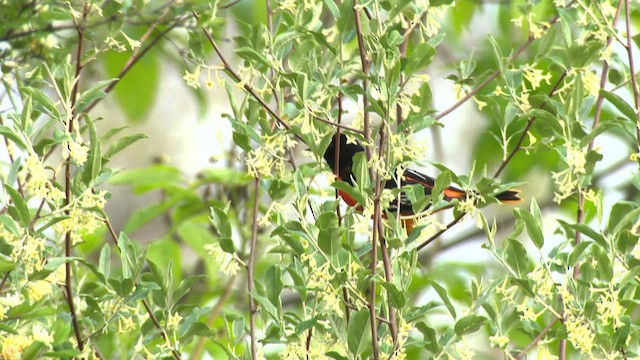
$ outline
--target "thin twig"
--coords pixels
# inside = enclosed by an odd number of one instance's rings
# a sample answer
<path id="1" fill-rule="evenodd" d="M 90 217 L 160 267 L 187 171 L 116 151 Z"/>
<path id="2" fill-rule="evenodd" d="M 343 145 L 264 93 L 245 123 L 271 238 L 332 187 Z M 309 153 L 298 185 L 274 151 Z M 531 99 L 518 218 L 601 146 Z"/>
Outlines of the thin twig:
<path id="1" fill-rule="evenodd" d="M 329 120 L 315 115 L 311 115 L 314 119 L 333 126 L 337 128 L 348 130 L 350 131 L 364 136 L 364 131 L 355 128 L 347 125 L 342 124 L 339 122 L 333 122 Z"/>
<path id="2" fill-rule="evenodd" d="M 528 122 L 520 136 L 516 145 L 502 163 L 494 175 L 496 178 L 500 175 L 507 165 L 515 155 L 521 148 L 523 142 L 527 135 L 529 130 L 533 124 L 537 117 L 533 116 L 528 120 Z M 547 96 L 552 97 L 560 85 L 567 74 L 566 68 L 558 79 Z M 539 109 L 544 109 L 546 103 L 542 103 Z"/>
<path id="3" fill-rule="evenodd" d="M 139 51 L 134 51 L 129 58 L 119 73 L 116 80 L 110 83 L 103 91 L 107 94 L 111 92 L 115 87 L 130 70 L 167 34 L 185 19 L 181 18 L 159 33 L 148 45 L 143 48 L 138 48 Z M 142 44 L 157 27 L 160 23 L 160 19 L 150 27 L 140 40 Z M 96 105 L 102 101 L 105 97 L 99 97 L 90 103 L 85 110 L 88 114 Z"/>
<path id="4" fill-rule="evenodd" d="M 88 14 L 91 4 L 86 0 L 83 6 L 82 17 L 80 21 L 77 25 L 78 42 L 76 56 L 76 65 L 74 82 L 70 98 L 72 113 L 68 121 L 67 127 L 69 135 L 74 133 L 74 123 L 78 118 L 76 103 L 78 96 L 81 70 L 83 66 L 82 62 L 84 34 L 82 24 L 85 20 Z M 75 336 L 79 351 L 84 351 L 84 343 L 81 334 L 73 298 L 71 261 L 65 261 L 65 290 Z M 71 157 L 68 158 L 65 167 L 65 214 L 70 217 L 72 192 Z M 65 257 L 71 257 L 72 237 L 71 231 L 67 231 L 65 235 Z"/>
<path id="5" fill-rule="evenodd" d="M 526 357 L 526 353 L 534 347 L 545 336 L 552 327 L 559 319 L 556 318 L 548 324 L 547 325 L 522 351 L 517 355 L 516 360 L 518 360 Z"/>
<path id="6" fill-rule="evenodd" d="M 235 70 L 231 66 L 225 57 L 210 33 L 205 27 L 201 27 L 203 32 L 214 49 L 214 50 L 222 62 L 224 67 L 227 72 L 236 83 L 241 83 L 243 87 L 269 114 L 282 126 L 289 131 L 292 127 L 275 111 L 268 105 L 262 97 L 257 94 L 253 87 L 246 83 L 242 83 L 241 78 Z M 199 21 L 198 15 L 194 12 L 191 12 L 197 21 Z M 303 139 L 298 135 L 294 133 L 295 136 L 302 141 Z"/>
<path id="7" fill-rule="evenodd" d="M 439 113 L 435 117 L 435 119 L 438 120 L 449 114 L 460 106 L 472 97 L 487 85 L 493 80 L 500 75 L 500 70 L 496 70 L 486 79 L 480 84 L 475 88 L 473 89 L 458 101 L 454 104 L 445 110 Z M 532 36 L 529 36 L 526 43 L 524 44 L 517 50 L 513 54 L 509 60 L 510 62 L 516 59 L 520 54 L 526 50 L 531 43 L 535 40 Z M 554 25 L 559 19 L 559 15 L 557 15 L 549 21 L 549 25 L 547 29 Z M 566 6 L 569 6 L 574 2 L 572 1 Z"/>
<path id="8" fill-rule="evenodd" d="M 428 239 L 426 240 L 416 248 L 418 252 L 419 251 L 423 248 L 428 245 L 436 239 L 445 232 L 455 225 L 463 218 L 466 213 L 463 213 L 459 215 L 453 220 L 448 224 L 447 224 L 445 228 L 439 231 Z"/>
<path id="9" fill-rule="evenodd" d="M 255 259 L 257 250 L 258 216 L 259 206 L 259 198 L 261 178 L 259 177 L 255 179 L 253 215 L 252 224 L 252 236 L 250 244 L 250 249 L 247 274 L 248 278 L 249 311 L 250 327 L 251 349 L 252 359 L 257 359 L 256 335 L 255 324 L 255 313 L 257 311 L 254 298 L 254 279 L 253 275 L 255 263 Z"/>
<path id="10" fill-rule="evenodd" d="M 335 136 L 335 156 L 334 160 L 335 164 L 335 169 L 334 174 L 337 179 L 339 177 L 340 159 L 340 138 L 341 128 L 337 126 L 337 130 Z M 349 298 L 347 287 L 343 285 L 342 290 L 343 299 L 345 304 L 345 317 L 348 325 L 350 319 Z M 338 105 L 337 124 L 341 124 L 342 120 L 343 110 L 343 93 L 341 90 L 338 94 Z M 342 224 L 342 218 L 341 213 L 340 206 L 336 206 L 336 214 L 338 218 L 338 222 L 341 227 Z M 336 187 L 335 191 L 335 195 L 336 201 L 340 196 L 339 191 Z"/>
<path id="11" fill-rule="evenodd" d="M 164 329 L 155 315 L 146 299 L 141 299 L 143 306 L 147 312 L 155 327 L 159 330 L 162 337 L 164 341 L 169 341 L 169 338 Z M 115 246 L 118 251 L 121 251 L 118 245 L 118 237 L 114 228 L 111 222 L 104 211 L 102 213 L 104 219 L 103 221 L 106 226 Z M 178 350 L 173 346 L 171 350 L 173 355 L 175 359 L 180 360 L 181 356 Z M 138 287 L 137 286 L 137 281 L 134 281 L 134 286 Z"/>
<path id="12" fill-rule="evenodd" d="M 242 0 L 233 0 L 227 4 L 221 5 L 217 8 L 221 9 L 226 9 L 231 7 L 240 2 Z"/>
<path id="13" fill-rule="evenodd" d="M 372 344 L 372 354 L 374 360 L 379 360 L 379 348 L 377 331 L 376 310 L 376 284 L 375 279 L 377 267 L 377 260 L 378 226 L 381 220 L 380 195 L 381 190 L 379 173 L 376 173 L 375 180 L 374 213 L 371 258 L 371 284 L 369 304 L 369 311 L 371 328 Z M 368 161 L 372 159 L 371 142 L 371 138 L 370 117 L 368 111 L 369 104 L 367 91 L 370 63 L 366 55 L 366 51 L 363 37 L 361 19 L 359 10 L 360 6 L 358 1 L 354 0 L 353 6 L 358 44 L 362 69 L 364 76 L 362 81 L 363 93 L 362 97 L 363 99 L 364 135 L 368 146 L 365 147 L 366 156 Z M 372 180 L 374 177 L 373 169 L 369 167 L 369 175 Z"/>
<path id="14" fill-rule="evenodd" d="M 384 237 L 384 228 L 381 219 L 379 220 L 373 231 L 377 231 L 379 240 L 384 269 L 386 283 L 393 284 L 393 277 L 391 263 L 389 255 L 389 250 L 386 245 L 386 241 Z M 388 291 L 388 309 L 389 313 L 388 315 L 390 332 L 394 345 L 397 346 L 397 327 L 395 310 L 391 302 L 391 295 Z M 381 125 L 379 133 L 379 159 L 384 157 L 385 144 L 386 140 L 385 127 Z M 382 182 L 379 173 L 377 173 L 378 182 Z M 376 192 L 376 197 L 380 198 L 380 193 Z"/>
<path id="15" fill-rule="evenodd" d="M 635 74 L 635 68 L 633 56 L 633 49 L 631 39 L 630 12 L 629 0 L 625 0 L 625 13 L 626 35 L 626 50 L 628 54 L 629 67 L 630 69 L 630 74 Z M 636 128 L 638 145 L 640 151 L 640 111 L 639 113 L 640 105 L 640 94 L 638 88 L 637 79 L 632 75 L 631 80 L 632 88 L 634 96 L 634 103 L 635 107 L 634 110 L 636 114 L 636 120 L 637 124 Z"/>

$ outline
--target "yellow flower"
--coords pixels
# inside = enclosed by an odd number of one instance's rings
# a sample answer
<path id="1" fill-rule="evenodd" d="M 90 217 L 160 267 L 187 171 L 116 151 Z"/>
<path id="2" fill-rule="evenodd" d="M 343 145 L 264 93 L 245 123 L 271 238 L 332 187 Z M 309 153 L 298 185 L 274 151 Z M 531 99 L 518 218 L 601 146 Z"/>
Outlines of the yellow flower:
<path id="1" fill-rule="evenodd" d="M 167 323 L 167 327 L 172 330 L 178 329 L 177 328 L 181 320 L 183 319 L 181 315 L 177 312 L 173 314 L 170 314 Z"/>
<path id="2" fill-rule="evenodd" d="M 558 357 L 554 355 L 552 355 L 547 345 L 542 345 L 537 347 L 537 360 L 554 360 L 558 359 Z"/>
<path id="3" fill-rule="evenodd" d="M 595 339 L 595 336 L 588 326 L 582 322 L 580 318 L 572 314 L 570 314 L 565 322 L 569 340 L 575 348 L 580 350 L 583 355 L 591 354 Z"/>
<path id="4" fill-rule="evenodd" d="M 537 69 L 528 64 L 522 68 L 524 76 L 531 84 L 532 89 L 536 89 L 540 86 L 543 81 L 550 85 L 551 74 L 547 73 L 546 75 L 541 69 Z"/>
<path id="5" fill-rule="evenodd" d="M 22 335 L 16 335 L 12 334 L 5 337 L 0 335 L 0 342 L 2 345 L 2 350 L 0 351 L 0 355 L 2 355 L 2 359 L 21 359 L 23 350 L 33 342 L 33 338 Z"/>
<path id="6" fill-rule="evenodd" d="M 240 267 L 236 257 L 233 255 L 223 251 L 218 243 L 204 245 L 204 250 L 210 255 L 214 262 L 219 265 L 220 270 L 225 274 L 229 276 L 233 276 L 239 271 Z"/>
<path id="7" fill-rule="evenodd" d="M 584 89 L 587 90 L 587 93 L 592 96 L 597 96 L 599 92 L 600 88 L 600 79 L 592 71 L 586 70 L 582 74 L 582 78 Z"/>
<path id="8" fill-rule="evenodd" d="M 121 31 L 121 33 L 129 45 L 132 51 L 133 51 L 140 47 L 141 45 L 140 41 L 131 39 L 124 31 Z"/>
<path id="9" fill-rule="evenodd" d="M 28 283 L 27 288 L 27 292 L 29 299 L 33 302 L 40 300 L 51 292 L 51 283 L 43 280 L 38 280 L 36 281 L 32 281 Z"/>
<path id="10" fill-rule="evenodd" d="M 527 321 L 533 322 L 537 319 L 538 315 L 534 310 L 533 306 L 528 306 L 528 298 L 525 298 L 521 304 L 516 307 L 517 311 L 522 313 L 522 315 L 520 316 L 522 320 Z"/>
<path id="11" fill-rule="evenodd" d="M 499 332 L 495 334 L 497 335 L 491 336 L 489 338 L 491 347 L 497 347 L 503 349 L 505 349 L 508 343 L 509 343 L 509 339 L 508 337 L 503 335 Z"/>
<path id="12" fill-rule="evenodd" d="M 63 152 L 62 155 L 65 160 L 71 157 L 78 166 L 82 166 L 86 162 L 88 155 L 89 147 L 82 144 L 82 138 L 79 133 L 76 133 L 75 136 L 69 135 L 65 145 L 63 148 Z"/>
<path id="13" fill-rule="evenodd" d="M 189 87 L 191 87 L 195 89 L 199 89 L 201 85 L 199 80 L 201 68 L 200 69 L 199 65 L 193 73 L 191 73 L 185 70 L 185 74 L 183 77 Z"/>
<path id="14" fill-rule="evenodd" d="M 28 192 L 38 197 L 46 197 L 49 191 L 49 180 L 46 174 L 46 170 L 43 163 L 35 153 L 30 153 L 25 160 L 23 166 L 18 175 L 19 181 L 23 183 Z"/>
<path id="15" fill-rule="evenodd" d="M 622 324 L 620 319 L 624 312 L 624 308 L 620 304 L 618 300 L 619 290 L 614 291 L 612 285 L 609 289 L 604 291 L 603 296 L 600 301 L 600 302 L 596 304 L 598 312 L 600 315 L 600 319 L 603 324 L 607 325 L 612 322 L 615 329 L 619 328 Z"/>

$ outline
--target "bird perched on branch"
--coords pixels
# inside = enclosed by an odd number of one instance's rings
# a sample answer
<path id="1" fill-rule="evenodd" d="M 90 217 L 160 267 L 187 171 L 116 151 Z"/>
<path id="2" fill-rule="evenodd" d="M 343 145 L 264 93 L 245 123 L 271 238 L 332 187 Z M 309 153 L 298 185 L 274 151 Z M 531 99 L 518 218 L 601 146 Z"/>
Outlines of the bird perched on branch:
<path id="1" fill-rule="evenodd" d="M 336 156 L 336 136 L 334 136 L 330 144 L 324 153 L 324 157 L 334 174 L 336 174 L 336 159 L 338 163 L 338 168 L 337 175 L 338 179 L 354 186 L 355 177 L 353 171 L 354 162 L 353 157 L 357 154 L 366 150 L 359 142 L 348 142 L 347 137 L 343 134 L 339 135 L 340 140 L 338 150 L 338 156 Z M 435 179 L 412 169 L 407 169 L 402 176 L 399 187 L 395 179 L 389 179 L 384 182 L 384 187 L 388 189 L 394 189 L 412 185 L 418 185 L 423 187 L 425 195 L 430 195 L 435 184 Z M 413 205 L 404 191 L 401 191 L 395 202 L 391 202 L 386 210 L 391 213 L 395 213 L 399 212 L 407 230 L 410 234 L 413 228 L 414 212 Z M 475 194 L 451 186 L 443 190 L 445 200 L 449 201 L 456 199 L 464 200 Z M 517 190 L 508 190 L 495 195 L 496 199 L 503 203 L 518 203 L 522 201 Z M 338 193 L 347 205 L 362 210 L 362 205 L 352 196 L 346 191 L 339 188 Z"/>

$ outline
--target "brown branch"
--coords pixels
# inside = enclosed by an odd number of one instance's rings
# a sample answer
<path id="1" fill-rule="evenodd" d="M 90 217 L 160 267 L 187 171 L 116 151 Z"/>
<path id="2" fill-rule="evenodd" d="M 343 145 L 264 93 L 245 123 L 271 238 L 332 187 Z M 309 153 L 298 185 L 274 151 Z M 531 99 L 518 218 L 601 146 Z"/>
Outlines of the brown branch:
<path id="1" fill-rule="evenodd" d="M 534 347 L 548 332 L 552 327 L 559 319 L 556 318 L 545 327 L 523 350 L 517 355 L 516 360 L 522 359 L 526 357 L 526 353 Z"/>
<path id="2" fill-rule="evenodd" d="M 637 78 L 632 74 L 635 74 L 635 67 L 633 57 L 633 49 L 631 39 L 630 13 L 630 9 L 629 0 L 625 0 L 625 13 L 626 35 L 626 43 L 625 47 L 628 54 L 628 58 L 631 77 L 631 81 L 634 98 L 634 103 L 635 107 L 634 110 L 636 114 L 636 120 L 637 124 L 636 127 L 638 146 L 640 151 L 640 111 L 639 113 L 640 105 L 640 94 L 638 89 Z"/>
<path id="3" fill-rule="evenodd" d="M 315 115 L 311 115 L 314 119 L 330 125 L 335 127 L 339 129 L 344 129 L 364 136 L 364 131 L 355 128 L 347 125 L 341 124 L 341 122 L 340 121 L 336 122 L 332 122 L 332 121 Z"/>
<path id="4" fill-rule="evenodd" d="M 104 93 L 109 94 L 122 79 L 155 45 L 168 33 L 184 20 L 184 18 L 180 18 L 171 25 L 162 31 L 145 47 L 138 51 L 133 51 L 131 55 L 121 70 L 117 77 L 117 79 L 104 88 Z M 141 38 L 139 42 L 143 43 L 157 27 L 160 24 L 161 20 L 159 19 L 149 28 Z M 92 101 L 85 110 L 88 114 L 96 105 L 102 101 L 105 97 L 101 97 Z"/>
<path id="5" fill-rule="evenodd" d="M 369 304 L 368 303 L 371 327 L 372 345 L 372 354 L 374 360 L 379 360 L 379 348 L 377 331 L 376 310 L 376 284 L 375 280 L 377 264 L 378 225 L 381 221 L 380 194 L 381 190 L 379 172 L 375 177 L 374 214 L 371 259 L 372 257 L 371 267 L 371 284 Z M 363 97 L 364 136 L 367 142 L 365 149 L 366 155 L 368 161 L 372 159 L 370 117 L 368 111 L 369 104 L 367 91 L 370 62 L 367 58 L 362 29 L 361 19 L 359 9 L 360 6 L 358 1 L 354 0 L 353 7 L 360 58 L 364 77 L 362 81 L 363 93 Z M 369 167 L 369 174 L 371 179 L 374 179 L 373 167 Z"/>
<path id="6" fill-rule="evenodd" d="M 243 87 L 269 114 L 282 126 L 289 131 L 292 127 L 275 111 L 265 102 L 249 84 L 243 83 L 241 77 L 236 73 L 222 53 L 222 52 L 213 38 L 211 34 L 205 27 L 201 27 L 202 30 L 223 64 L 224 68 L 233 80 L 237 83 L 241 83 Z M 197 21 L 199 21 L 199 17 L 195 12 L 191 12 Z M 298 134 L 294 134 L 298 139 L 303 140 Z"/>
<path id="7" fill-rule="evenodd" d="M 67 125 L 70 136 L 73 134 L 75 121 L 79 119 L 76 111 L 76 103 L 79 90 L 80 76 L 82 69 L 82 63 L 84 35 L 82 24 L 85 20 L 88 14 L 91 5 L 89 1 L 85 1 L 83 6 L 82 17 L 77 26 L 78 43 L 77 47 L 75 77 L 70 99 L 72 112 Z M 64 287 L 66 291 L 67 304 L 68 304 L 75 336 L 79 351 L 84 351 L 84 343 L 81 334 L 73 298 L 72 283 L 72 276 L 71 261 L 65 261 L 65 282 Z M 65 214 L 70 217 L 72 192 L 71 156 L 66 160 L 65 171 Z M 65 257 L 71 257 L 71 250 L 72 244 L 71 229 L 65 233 Z"/>
<path id="8" fill-rule="evenodd" d="M 5 274 L 0 282 L 0 293 L 2 293 L 2 291 L 10 275 L 11 271 L 10 270 L 6 272 L 5 273 Z"/>
<path id="9" fill-rule="evenodd" d="M 223 10 L 231 7 L 235 5 L 241 1 L 242 0 L 234 0 L 228 3 L 229 4 L 220 5 L 218 8 Z"/>
<path id="10" fill-rule="evenodd" d="M 507 157 L 502 163 L 496 172 L 493 177 L 498 177 L 502 172 L 507 165 L 515 155 L 521 148 L 522 144 L 528 133 L 533 123 L 537 119 L 533 115 L 528 121 L 516 145 Z M 567 74 L 566 68 L 558 79 L 547 96 L 552 97 L 556 91 Z M 542 103 L 539 109 L 544 109 L 546 103 Z"/>
<path id="11" fill-rule="evenodd" d="M 377 231 L 380 244 L 380 249 L 382 257 L 386 283 L 393 284 L 393 276 L 390 258 L 389 257 L 389 251 L 386 245 L 386 241 L 384 237 L 384 227 L 381 218 L 374 226 L 374 232 Z M 394 345 L 397 346 L 397 326 L 395 310 L 391 303 L 391 295 L 388 291 L 388 308 L 389 313 L 388 315 L 390 332 Z M 381 126 L 379 133 L 379 159 L 384 157 L 385 144 L 386 140 L 385 127 Z M 377 184 L 382 182 L 379 172 L 376 174 L 377 180 Z M 379 201 L 381 189 L 376 193 L 376 197 Z"/>
<path id="12" fill-rule="evenodd" d="M 253 359 L 257 359 L 256 335 L 255 328 L 255 312 L 257 311 L 253 295 L 255 291 L 254 288 L 254 271 L 257 243 L 258 224 L 259 198 L 261 177 L 255 179 L 253 215 L 252 224 L 252 236 L 250 244 L 250 249 L 247 274 L 248 276 L 249 313 L 250 324 L 251 354 Z"/>
<path id="13" fill-rule="evenodd" d="M 335 142 L 336 146 L 335 151 L 335 156 L 334 160 L 335 164 L 335 169 L 334 174 L 336 178 L 339 178 L 340 158 L 340 131 L 340 127 L 338 127 L 335 136 Z M 347 325 L 350 319 L 349 299 L 348 292 L 346 286 L 342 286 L 342 292 L 343 298 L 345 305 L 345 314 Z M 343 93 L 341 90 L 338 94 L 338 105 L 337 124 L 341 124 L 342 120 L 343 110 Z M 342 219 L 341 212 L 339 204 L 336 208 L 336 214 L 338 218 L 338 223 L 341 227 L 342 223 Z M 337 201 L 340 197 L 338 189 L 336 187 L 335 192 L 335 198 Z"/>
<path id="14" fill-rule="evenodd" d="M 445 232 L 458 223 L 466 214 L 467 213 L 462 213 L 453 220 L 448 224 L 447 224 L 445 228 L 439 231 L 428 239 L 426 240 L 416 248 L 418 252 L 419 251 L 423 248 L 428 245 L 440 236 Z"/>
<path id="15" fill-rule="evenodd" d="M 78 30 L 78 24 L 69 24 L 59 25 L 55 26 L 50 24 L 42 28 L 36 29 L 32 29 L 21 32 L 10 34 L 12 33 L 8 33 L 0 38 L 0 41 L 7 41 L 40 33 L 45 32 L 55 33 L 56 32 L 66 30 Z M 82 25 L 82 29 L 88 29 L 112 22 L 118 18 L 118 15 L 113 15 L 108 18 L 101 20 L 91 24 L 86 25 Z"/>
<path id="16" fill-rule="evenodd" d="M 473 89 L 458 101 L 454 104 L 445 110 L 439 113 L 434 117 L 437 121 L 450 113 L 459 107 L 468 100 L 476 94 L 486 86 L 493 80 L 500 75 L 500 70 L 495 70 L 491 75 L 475 88 Z M 529 36 L 526 43 L 521 46 L 511 57 L 508 62 L 514 61 L 520 54 L 526 50 L 531 43 L 535 40 L 532 36 Z M 559 15 L 557 15 L 549 21 L 549 28 L 555 24 L 559 19 Z M 572 1 L 566 6 L 569 6 L 574 2 Z"/>

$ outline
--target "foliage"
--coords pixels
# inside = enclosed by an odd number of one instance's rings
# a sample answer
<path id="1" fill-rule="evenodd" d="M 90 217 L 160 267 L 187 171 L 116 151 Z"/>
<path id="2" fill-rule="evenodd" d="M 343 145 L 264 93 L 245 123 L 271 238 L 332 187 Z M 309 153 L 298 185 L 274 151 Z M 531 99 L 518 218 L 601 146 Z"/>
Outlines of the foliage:
<path id="1" fill-rule="evenodd" d="M 633 59 L 639 7 L 626 1 L 533 0 L 491 4 L 468 1 L 300 1 L 254 2 L 65 1 L 0 2 L 0 56 L 3 86 L 0 130 L 7 154 L 0 171 L 3 185 L 0 213 L 0 357 L 5 358 L 200 358 L 206 351 L 212 358 L 455 359 L 488 358 L 637 358 L 640 331 L 637 309 L 640 262 L 637 165 L 640 158 L 640 98 Z M 132 124 L 143 121 L 156 100 L 162 61 L 183 69 L 185 82 L 205 112 L 205 92 L 224 91 L 230 102 L 225 116 L 234 132 L 227 167 L 203 169 L 194 180 L 167 163 L 120 172 L 109 161 L 145 136 L 114 127 L 103 132 L 91 110 L 112 95 Z M 443 164 L 432 162 L 440 172 L 431 196 L 418 187 L 389 190 L 380 185 L 430 155 L 420 137 L 424 131 L 474 153 L 468 174 L 457 174 Z M 367 153 L 354 159 L 355 184 L 324 180 L 329 173 L 322 156 L 337 129 L 367 146 Z M 114 228 L 104 208 L 110 198 L 104 184 L 129 185 L 135 194 L 161 193 L 161 200 L 136 210 L 121 230 Z M 478 114 L 469 120 L 481 124 L 482 133 L 462 140 L 449 136 L 447 116 L 464 104 Z M 483 208 L 496 203 L 494 194 L 523 185 L 526 205 L 514 207 L 511 215 L 492 218 Z M 402 190 L 422 212 L 410 233 L 386 207 Z M 460 250 L 462 244 L 492 257 L 480 263 L 433 259 L 446 249 Z M 166 232 L 146 246 L 130 234 L 161 216 L 169 225 Z M 447 79 L 456 102 L 448 108 L 436 103 L 431 76 Z M 469 199 L 445 202 L 443 190 L 452 183 L 469 192 Z M 362 206 L 361 211 L 343 206 L 330 187 L 350 193 Z M 463 222 L 478 225 L 471 235 L 447 236 Z M 183 268 L 186 248 L 196 254 L 200 267 Z M 486 36 L 477 35 L 478 19 L 495 19 Z M 233 36 L 233 57 L 222 52 L 218 43 Z M 470 52 L 468 37 L 479 44 Z M 619 174 L 613 187 L 609 173 Z M 232 164 L 238 153 L 242 164 Z"/>

